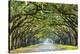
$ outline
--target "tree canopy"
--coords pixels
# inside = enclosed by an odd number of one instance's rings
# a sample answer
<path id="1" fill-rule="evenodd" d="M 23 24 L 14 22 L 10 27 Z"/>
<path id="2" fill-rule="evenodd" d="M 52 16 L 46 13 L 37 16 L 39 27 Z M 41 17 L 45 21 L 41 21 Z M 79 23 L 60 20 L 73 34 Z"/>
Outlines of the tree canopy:
<path id="1" fill-rule="evenodd" d="M 78 33 L 77 31 L 78 27 L 77 29 L 78 25 L 78 8 L 76 4 L 62 4 L 52 3 L 38 2 L 34 2 L 18 1 L 10 1 L 9 4 L 10 5 L 9 8 L 10 12 L 9 13 L 10 17 L 9 15 L 9 40 L 10 44 L 9 45 L 9 49 L 14 49 L 20 47 L 26 46 L 27 44 L 27 46 L 32 44 L 36 44 L 40 42 L 41 38 L 43 41 L 45 38 L 49 38 L 53 39 L 54 42 L 54 39 L 56 43 L 66 44 L 77 45 L 77 40 L 78 36 L 77 33 Z"/>

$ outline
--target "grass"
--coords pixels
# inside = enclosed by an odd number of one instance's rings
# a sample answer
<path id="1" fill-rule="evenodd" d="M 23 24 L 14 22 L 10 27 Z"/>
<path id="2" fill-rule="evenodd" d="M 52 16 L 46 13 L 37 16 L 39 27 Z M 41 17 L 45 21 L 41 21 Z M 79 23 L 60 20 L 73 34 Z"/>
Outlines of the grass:
<path id="1" fill-rule="evenodd" d="M 37 48 L 41 45 L 39 44 L 35 44 L 37 45 L 32 45 L 20 48 L 13 50 L 10 51 L 10 54 L 11 54 L 18 53 L 16 54 L 20 53 L 33 52 L 35 52 L 35 48 Z M 79 48 L 77 46 L 67 45 L 57 44 L 56 47 L 64 50 L 75 50 Z"/>
<path id="2" fill-rule="evenodd" d="M 69 45 L 65 45 L 59 44 L 57 47 L 67 50 L 75 50 L 79 48 L 76 46 Z"/>
<path id="3" fill-rule="evenodd" d="M 39 46 L 37 43 L 36 45 L 32 45 L 25 47 L 20 48 L 13 50 L 10 51 L 11 54 L 16 53 L 20 53 L 32 51 L 34 50 L 31 50 Z"/>

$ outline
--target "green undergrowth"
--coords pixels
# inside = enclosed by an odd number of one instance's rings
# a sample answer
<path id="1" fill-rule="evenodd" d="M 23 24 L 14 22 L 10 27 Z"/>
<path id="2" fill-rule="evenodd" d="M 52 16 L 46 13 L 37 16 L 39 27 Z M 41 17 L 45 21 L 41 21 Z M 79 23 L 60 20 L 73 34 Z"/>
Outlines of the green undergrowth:
<path id="1" fill-rule="evenodd" d="M 59 44 L 57 47 L 68 50 L 75 50 L 79 48 L 76 46 L 69 45 L 65 45 Z"/>
<path id="2" fill-rule="evenodd" d="M 25 47 L 18 48 L 14 50 L 11 50 L 10 53 L 19 53 L 28 52 L 35 48 L 39 46 L 37 43 L 36 45 L 32 45 Z"/>

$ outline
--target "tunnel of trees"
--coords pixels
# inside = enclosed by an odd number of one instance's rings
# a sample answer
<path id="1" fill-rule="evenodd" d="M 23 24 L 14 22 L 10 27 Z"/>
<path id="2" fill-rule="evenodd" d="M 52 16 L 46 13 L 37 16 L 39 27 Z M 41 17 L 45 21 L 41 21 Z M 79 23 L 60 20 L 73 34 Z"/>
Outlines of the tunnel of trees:
<path id="1" fill-rule="evenodd" d="M 78 8 L 76 4 L 60 4 L 52 3 L 36 2 L 31 2 L 15 1 L 9 1 L 9 26 L 8 24 L 9 28 L 9 50 L 12 50 L 18 48 L 27 46 L 40 43 L 41 42 L 45 39 L 47 38 L 51 38 L 54 42 L 55 40 L 55 43 L 59 44 L 72 45 L 77 46 L 78 42 L 77 44 L 78 34 L 78 30 L 77 32 L 78 28 L 77 29 L 78 25 Z"/>

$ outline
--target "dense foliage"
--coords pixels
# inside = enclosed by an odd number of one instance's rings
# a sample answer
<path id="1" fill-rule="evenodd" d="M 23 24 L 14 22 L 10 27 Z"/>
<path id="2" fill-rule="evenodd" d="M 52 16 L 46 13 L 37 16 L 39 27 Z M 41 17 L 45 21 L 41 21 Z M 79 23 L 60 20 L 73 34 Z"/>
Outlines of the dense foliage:
<path id="1" fill-rule="evenodd" d="M 9 49 L 16 49 L 16 48 L 28 46 L 33 44 L 37 44 L 41 42 L 45 39 L 47 38 L 51 38 L 54 42 L 55 40 L 55 43 L 62 44 L 77 45 L 77 41 L 78 35 L 77 36 L 78 19 L 77 21 L 78 17 L 78 11 L 77 13 L 78 9 L 77 11 L 78 8 L 76 4 L 58 4 L 39 2 L 31 2 L 15 1 L 10 1 L 9 4 L 10 5 L 9 8 L 10 12 L 9 13 L 10 17 L 9 15 Z"/>

